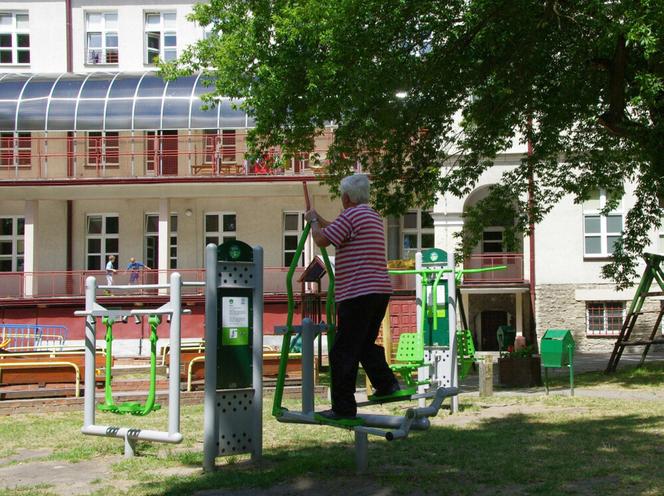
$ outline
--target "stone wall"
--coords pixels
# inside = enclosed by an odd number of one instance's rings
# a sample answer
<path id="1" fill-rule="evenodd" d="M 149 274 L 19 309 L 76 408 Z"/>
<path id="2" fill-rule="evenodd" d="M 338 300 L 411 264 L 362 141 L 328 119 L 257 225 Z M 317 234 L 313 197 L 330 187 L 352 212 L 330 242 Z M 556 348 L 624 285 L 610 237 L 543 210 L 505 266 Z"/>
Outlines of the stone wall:
<path id="1" fill-rule="evenodd" d="M 580 285 L 538 285 L 536 289 L 536 303 L 537 333 L 539 341 L 547 329 L 568 329 L 572 331 L 578 350 L 584 352 L 609 352 L 614 348 L 616 336 L 586 336 L 586 300 L 576 300 L 575 295 L 575 290 L 611 290 L 615 288 L 610 284 L 592 284 Z M 630 339 L 643 338 L 648 337 L 655 323 L 660 306 L 660 302 L 653 299 L 648 299 L 643 308 L 646 313 L 638 317 L 637 323 Z M 626 351 L 642 352 L 643 347 L 626 348 Z M 631 300 L 625 301 L 626 312 L 629 307 Z M 661 332 L 655 337 L 661 337 Z"/>

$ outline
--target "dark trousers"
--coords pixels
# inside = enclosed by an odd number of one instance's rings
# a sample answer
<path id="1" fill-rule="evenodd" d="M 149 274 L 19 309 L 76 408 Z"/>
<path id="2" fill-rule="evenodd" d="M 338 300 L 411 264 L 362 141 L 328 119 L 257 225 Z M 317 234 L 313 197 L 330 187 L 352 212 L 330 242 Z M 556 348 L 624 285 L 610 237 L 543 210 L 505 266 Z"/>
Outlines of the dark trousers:
<path id="1" fill-rule="evenodd" d="M 383 347 L 375 343 L 384 316 L 389 302 L 390 294 L 369 294 L 340 302 L 337 307 L 338 325 L 335 341 L 329 355 L 331 368 L 332 390 L 332 408 L 339 415 L 356 415 L 357 407 L 354 396 L 359 363 L 361 363 L 375 389 L 387 390 L 397 382 L 386 361 Z"/>

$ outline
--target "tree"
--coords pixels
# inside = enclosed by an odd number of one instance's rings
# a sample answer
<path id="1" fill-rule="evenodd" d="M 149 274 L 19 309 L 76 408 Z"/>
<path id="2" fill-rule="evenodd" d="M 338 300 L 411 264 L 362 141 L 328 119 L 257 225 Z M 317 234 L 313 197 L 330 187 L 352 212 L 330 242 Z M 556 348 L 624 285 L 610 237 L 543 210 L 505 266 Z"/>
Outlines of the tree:
<path id="1" fill-rule="evenodd" d="M 467 195 L 498 153 L 516 139 L 530 142 L 533 151 L 518 167 L 505 174 L 488 206 L 496 203 L 496 196 L 509 190 L 516 199 L 515 228 L 526 233 L 530 223 L 539 221 L 566 194 L 581 202 L 599 188 L 622 194 L 626 180 L 636 184 L 636 205 L 627 213 L 622 240 L 617 243 L 613 261 L 603 268 L 604 276 L 613 277 L 619 287 L 626 287 L 635 275 L 636 258 L 649 242 L 649 233 L 660 226 L 664 195 L 664 0 L 569 1 L 497 0 L 213 0 L 195 7 L 192 19 L 211 28 L 211 35 L 186 50 L 176 65 L 163 67 L 168 76 L 199 70 L 210 77 L 214 94 L 244 99 L 244 106 L 258 119 L 250 141 L 256 151 L 279 145 L 286 155 L 311 149 L 313 137 L 328 123 L 335 123 L 335 141 L 328 154 L 328 182 L 334 191 L 339 180 L 357 162 L 372 174 L 375 205 L 386 214 L 397 214 L 414 205 L 430 208 L 439 192 Z"/>

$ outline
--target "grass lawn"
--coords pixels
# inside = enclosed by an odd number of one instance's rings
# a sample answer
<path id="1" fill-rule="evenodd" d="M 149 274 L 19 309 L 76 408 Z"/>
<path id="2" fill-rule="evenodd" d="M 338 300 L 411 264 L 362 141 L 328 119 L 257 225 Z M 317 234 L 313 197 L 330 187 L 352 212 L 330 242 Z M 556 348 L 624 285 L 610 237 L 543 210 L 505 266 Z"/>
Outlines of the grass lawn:
<path id="1" fill-rule="evenodd" d="M 339 429 L 278 423 L 269 415 L 272 397 L 266 397 L 264 424 L 264 459 L 258 466 L 246 462 L 246 455 L 219 459 L 220 469 L 212 474 L 202 474 L 202 406 L 182 406 L 182 431 L 186 439 L 178 446 L 138 443 L 139 457 L 127 460 L 122 458 L 122 440 L 80 435 L 82 412 L 0 417 L 0 495 L 94 494 L 99 495 L 187 495 L 206 490 L 220 490 L 202 494 L 273 495 L 299 494 L 331 496 L 418 494 L 501 495 L 594 495 L 619 494 L 664 495 L 664 473 L 660 467 L 664 448 L 664 401 L 635 400 L 632 392 L 654 392 L 664 383 L 664 365 L 637 370 L 626 370 L 608 378 L 602 374 L 586 374 L 577 376 L 577 392 L 603 387 L 612 390 L 612 397 L 560 396 L 502 394 L 490 398 L 462 395 L 460 413 L 451 417 L 442 411 L 429 431 L 413 433 L 408 439 L 392 442 L 370 437 L 368 472 L 362 476 L 354 475 L 353 433 Z M 163 410 L 144 418 L 97 414 L 97 423 L 166 429 L 167 415 Z M 69 470 L 71 480 L 47 480 L 42 472 Z M 29 481 L 14 488 L 8 481 L 22 471 L 34 474 Z M 382 412 L 399 413 L 405 406 L 398 403 L 380 408 Z M 93 469 L 100 473 L 82 487 L 75 486 Z M 554 378 L 554 384 L 565 388 L 565 377 Z M 298 409 L 297 401 L 285 402 L 289 408 Z"/>

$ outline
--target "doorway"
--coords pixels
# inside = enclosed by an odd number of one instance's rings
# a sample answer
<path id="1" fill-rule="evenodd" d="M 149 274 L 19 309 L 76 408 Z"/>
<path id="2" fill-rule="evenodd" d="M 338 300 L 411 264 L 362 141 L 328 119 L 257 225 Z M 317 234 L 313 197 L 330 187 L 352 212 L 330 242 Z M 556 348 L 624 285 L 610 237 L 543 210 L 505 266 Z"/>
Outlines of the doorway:
<path id="1" fill-rule="evenodd" d="M 177 130 L 163 130 L 159 131 L 146 131 L 146 167 L 147 171 L 158 175 L 178 175 L 178 134 Z"/>
<path id="2" fill-rule="evenodd" d="M 504 311 L 483 311 L 481 314 L 481 351 L 498 351 L 499 347 L 497 337 L 497 330 L 499 326 L 508 324 L 508 314 Z"/>

